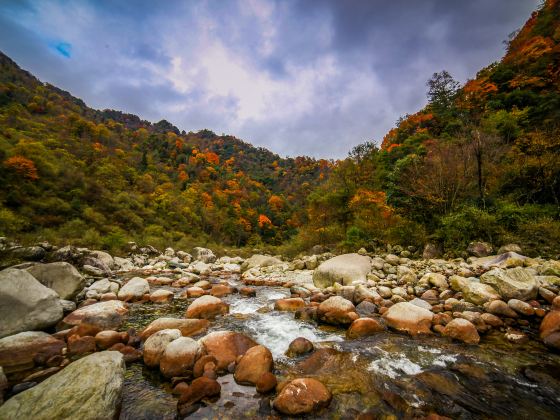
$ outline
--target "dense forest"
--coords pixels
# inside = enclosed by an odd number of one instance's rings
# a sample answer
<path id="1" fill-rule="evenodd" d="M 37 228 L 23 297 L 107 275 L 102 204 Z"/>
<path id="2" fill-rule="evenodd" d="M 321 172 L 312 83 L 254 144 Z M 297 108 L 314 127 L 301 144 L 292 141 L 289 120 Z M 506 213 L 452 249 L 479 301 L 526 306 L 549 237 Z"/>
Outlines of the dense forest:
<path id="1" fill-rule="evenodd" d="M 0 234 L 28 240 L 67 242 L 117 250 L 130 239 L 159 246 L 173 244 L 188 246 L 211 242 L 240 247 L 288 244 L 286 249 L 305 250 L 317 244 L 350 249 L 387 242 L 418 247 L 431 241 L 450 254 L 459 253 L 473 240 L 484 240 L 496 246 L 518 242 L 527 254 L 554 255 L 560 251 L 560 2 L 548 0 L 533 14 L 521 30 L 511 35 L 503 59 L 486 67 L 461 87 L 446 70 L 435 74 L 427 83 L 428 105 L 415 114 L 403 116 L 381 142 L 367 142 L 356 146 L 345 160 L 335 162 L 304 157 L 284 158 L 228 135 L 219 136 L 208 130 L 185 133 L 164 120 L 154 124 L 114 110 L 95 111 L 68 93 L 36 79 L 0 52 L 0 215 Z"/>

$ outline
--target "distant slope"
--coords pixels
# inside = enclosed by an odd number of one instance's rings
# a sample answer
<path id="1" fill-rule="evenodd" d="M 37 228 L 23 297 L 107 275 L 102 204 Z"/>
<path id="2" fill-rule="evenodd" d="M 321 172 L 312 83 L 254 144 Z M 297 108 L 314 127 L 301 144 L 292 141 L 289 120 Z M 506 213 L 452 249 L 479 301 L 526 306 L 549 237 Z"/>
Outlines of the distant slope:
<path id="1" fill-rule="evenodd" d="M 290 237 L 306 219 L 305 204 L 306 196 L 330 171 L 331 163 L 305 157 L 284 159 L 263 148 L 256 148 L 232 136 L 218 136 L 208 130 L 192 133 L 181 132 L 166 120 L 153 124 L 136 116 L 113 110 L 94 110 L 69 93 L 39 81 L 31 74 L 21 69 L 8 57 L 0 52 L 0 225 L 0 234 L 33 237 L 42 237 L 55 241 L 67 241 L 115 248 L 132 239 L 164 244 L 180 241 L 214 241 L 232 245 L 264 242 L 279 243 Z"/>

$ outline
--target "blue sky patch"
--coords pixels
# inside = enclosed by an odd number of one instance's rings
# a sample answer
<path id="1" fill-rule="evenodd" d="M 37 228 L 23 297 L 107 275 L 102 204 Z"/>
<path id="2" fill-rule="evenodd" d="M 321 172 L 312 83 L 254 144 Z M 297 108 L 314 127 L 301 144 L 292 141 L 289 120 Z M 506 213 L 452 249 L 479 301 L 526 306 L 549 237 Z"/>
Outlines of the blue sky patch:
<path id="1" fill-rule="evenodd" d="M 71 56 L 72 45 L 70 43 L 64 42 L 60 42 L 55 45 L 55 49 L 58 53 L 67 58 L 70 58 Z"/>

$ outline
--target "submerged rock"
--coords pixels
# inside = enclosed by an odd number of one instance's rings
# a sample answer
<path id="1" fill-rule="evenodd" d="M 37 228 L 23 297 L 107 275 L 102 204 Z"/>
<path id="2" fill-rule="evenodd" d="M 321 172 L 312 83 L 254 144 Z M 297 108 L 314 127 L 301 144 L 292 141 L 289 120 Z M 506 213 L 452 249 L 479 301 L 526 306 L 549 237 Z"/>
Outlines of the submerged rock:
<path id="1" fill-rule="evenodd" d="M 367 274 L 371 271 L 371 259 L 366 256 L 362 256 L 358 254 L 345 254 L 330 259 L 322 263 L 313 273 L 313 282 L 316 287 L 323 288 L 330 287 L 335 283 L 339 283 L 343 285 L 350 285 L 355 282 L 365 282 Z"/>
<path id="2" fill-rule="evenodd" d="M 273 402 L 274 408 L 284 414 L 293 416 L 312 413 L 328 406 L 332 398 L 332 395 L 328 388 L 319 381 L 312 378 L 299 378 L 293 380 L 285 386 Z"/>
<path id="3" fill-rule="evenodd" d="M 62 350 L 67 345 L 61 340 L 57 339 L 46 333 L 35 331 L 23 332 L 0 339 L 0 364 L 6 373 L 9 373 L 28 370 L 32 368 L 39 362 L 44 363 L 53 356 L 60 355 Z"/>
<path id="4" fill-rule="evenodd" d="M 32 388 L 16 395 L 0 406 L 0 418 L 13 419 L 81 419 L 85 420 L 112 419 L 118 415 L 124 381 L 125 364 L 121 353 L 112 351 L 106 351 L 93 354 L 72 363 L 61 371 Z"/>
<path id="5" fill-rule="evenodd" d="M 216 380 L 204 377 L 201 377 L 194 380 L 188 388 L 180 395 L 177 407 L 178 411 L 181 416 L 187 416 L 197 409 L 193 405 L 206 398 L 210 398 L 219 396 L 221 392 L 221 386 Z"/>

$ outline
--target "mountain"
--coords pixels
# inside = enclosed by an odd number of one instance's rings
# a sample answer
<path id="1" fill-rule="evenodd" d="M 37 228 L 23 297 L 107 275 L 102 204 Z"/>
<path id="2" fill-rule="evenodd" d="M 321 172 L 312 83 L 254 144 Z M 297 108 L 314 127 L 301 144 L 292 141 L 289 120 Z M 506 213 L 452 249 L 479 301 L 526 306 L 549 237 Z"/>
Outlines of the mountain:
<path id="1" fill-rule="evenodd" d="M 99 111 L 88 107 L 83 101 L 52 85 L 43 83 L 21 68 L 4 54 L 0 53 L 0 184 L 0 234 L 32 239 L 43 238 L 51 241 L 102 246 L 117 249 L 131 239 L 164 246 L 183 241 L 185 246 L 211 241 L 236 246 L 264 243 L 278 244 L 292 236 L 307 219 L 305 208 L 306 196 L 331 172 L 332 162 L 305 157 L 283 158 L 263 148 L 256 148 L 232 136 L 219 136 L 208 130 L 186 133 L 164 120 L 153 124 L 134 115 L 112 110 Z"/>
<path id="2" fill-rule="evenodd" d="M 436 74 L 427 82 L 429 104 L 416 114 L 403 116 L 384 138 L 379 148 L 373 143 L 361 144 L 350 153 L 349 158 L 337 165 L 328 181 L 311 196 L 309 210 L 311 223 L 300 234 L 305 238 L 319 238 L 326 243 L 339 243 L 351 249 L 360 246 L 372 246 L 378 241 L 420 246 L 428 241 L 451 254 L 460 253 L 472 241 L 487 241 L 497 247 L 513 242 L 519 243 L 527 254 L 557 255 L 560 251 L 560 5 L 557 0 L 546 0 L 519 31 L 512 34 L 503 59 L 483 69 L 471 80 L 461 87 L 446 70 Z"/>

